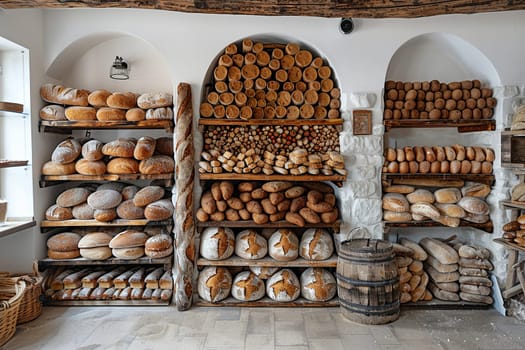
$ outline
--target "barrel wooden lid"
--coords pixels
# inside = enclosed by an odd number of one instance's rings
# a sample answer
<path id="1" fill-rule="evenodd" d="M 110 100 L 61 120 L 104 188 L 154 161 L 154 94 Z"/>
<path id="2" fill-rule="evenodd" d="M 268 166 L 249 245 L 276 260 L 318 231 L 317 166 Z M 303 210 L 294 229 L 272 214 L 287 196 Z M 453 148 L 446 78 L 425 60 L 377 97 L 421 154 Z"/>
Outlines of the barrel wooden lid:
<path id="1" fill-rule="evenodd" d="M 349 251 L 357 253 L 378 253 L 380 254 L 385 253 L 389 253 L 392 251 L 393 247 L 391 243 L 387 241 L 378 239 L 355 239 L 343 242 L 342 243 L 342 247 L 345 251 Z"/>

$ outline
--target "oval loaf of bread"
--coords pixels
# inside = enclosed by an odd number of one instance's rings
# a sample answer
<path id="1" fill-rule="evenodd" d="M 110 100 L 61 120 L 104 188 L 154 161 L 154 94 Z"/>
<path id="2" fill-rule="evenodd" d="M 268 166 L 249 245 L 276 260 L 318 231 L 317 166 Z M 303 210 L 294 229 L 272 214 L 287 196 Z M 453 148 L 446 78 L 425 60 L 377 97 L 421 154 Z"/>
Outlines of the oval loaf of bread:
<path id="1" fill-rule="evenodd" d="M 169 106 L 173 104 L 173 98 L 171 94 L 164 92 L 152 92 L 148 93 L 144 93 L 138 97 L 137 102 L 138 107 L 145 109 L 156 108 L 161 107 L 165 107 Z"/>
<path id="2" fill-rule="evenodd" d="M 427 237 L 420 240 L 419 244 L 426 250 L 427 254 L 434 256 L 440 263 L 445 264 L 451 264 L 458 263 L 459 259 L 459 256 L 455 249 L 443 242 L 432 238 Z"/>
<path id="3" fill-rule="evenodd" d="M 397 212 L 408 212 L 410 208 L 410 204 L 404 195 L 397 193 L 388 193 L 383 196 L 382 205 L 383 209 L 390 211 Z"/>
<path id="4" fill-rule="evenodd" d="M 461 199 L 457 204 L 463 208 L 466 211 L 473 214 L 480 215 L 488 215 L 490 211 L 490 209 L 488 205 L 484 200 L 474 197 L 467 197 L 469 196 L 461 198 Z"/>

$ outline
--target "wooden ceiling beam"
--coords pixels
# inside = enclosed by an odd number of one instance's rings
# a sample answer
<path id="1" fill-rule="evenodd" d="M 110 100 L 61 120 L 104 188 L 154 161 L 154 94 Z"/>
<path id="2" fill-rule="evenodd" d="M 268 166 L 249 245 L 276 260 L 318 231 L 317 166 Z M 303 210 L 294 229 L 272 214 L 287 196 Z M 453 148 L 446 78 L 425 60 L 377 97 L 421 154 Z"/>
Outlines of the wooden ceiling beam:
<path id="1" fill-rule="evenodd" d="M 32 0 L 28 1 L 12 0 L 0 1 L 0 8 L 6 9 L 25 8 L 133 8 L 166 10 L 182 12 L 217 14 L 230 14 L 276 16 L 310 16 L 332 18 L 350 17 L 355 18 L 410 18 L 450 14 L 465 14 L 519 10 L 525 9 L 525 1 L 517 0 L 474 1 L 470 0 L 331 0 L 301 0 L 297 1 L 285 0 L 176 0 L 172 1 L 162 0 L 146 0 L 138 1 L 126 0 L 122 1 L 106 0 L 83 0 L 79 1 L 65 0 Z"/>

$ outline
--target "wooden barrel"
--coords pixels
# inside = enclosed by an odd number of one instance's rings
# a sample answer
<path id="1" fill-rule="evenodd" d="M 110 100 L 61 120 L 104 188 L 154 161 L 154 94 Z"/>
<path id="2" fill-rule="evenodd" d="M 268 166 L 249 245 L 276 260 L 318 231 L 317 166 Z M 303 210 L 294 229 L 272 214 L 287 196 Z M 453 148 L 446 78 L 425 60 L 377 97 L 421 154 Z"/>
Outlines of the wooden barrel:
<path id="1" fill-rule="evenodd" d="M 382 324 L 394 321 L 399 317 L 400 300 L 398 270 L 395 263 L 392 244 L 384 240 L 370 239 L 358 239 L 342 242 L 339 252 L 337 267 L 337 279 L 338 293 L 342 314 L 349 320 L 364 324 Z"/>

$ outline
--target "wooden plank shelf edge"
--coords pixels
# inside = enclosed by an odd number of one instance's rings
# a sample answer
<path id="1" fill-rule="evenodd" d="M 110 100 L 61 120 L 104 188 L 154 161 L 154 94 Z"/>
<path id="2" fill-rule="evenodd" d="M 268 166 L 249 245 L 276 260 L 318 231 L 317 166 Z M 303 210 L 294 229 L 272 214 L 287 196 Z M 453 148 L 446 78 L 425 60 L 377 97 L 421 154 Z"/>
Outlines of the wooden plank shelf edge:
<path id="1" fill-rule="evenodd" d="M 503 200 L 505 201 L 500 201 L 500 205 L 504 207 L 510 208 L 517 209 L 525 210 L 525 202 L 514 201 L 510 200 Z"/>
<path id="2" fill-rule="evenodd" d="M 333 182 L 336 186 L 341 187 L 346 180 L 346 175 L 333 175 L 329 176 L 317 175 L 270 175 L 248 174 L 243 174 L 241 175 L 233 173 L 221 173 L 219 174 L 203 173 L 199 175 L 201 181 L 205 181 L 210 180 L 214 181 L 219 180 L 239 180 L 241 177 L 243 181 L 287 181 L 316 182 L 329 181 Z"/>
<path id="3" fill-rule="evenodd" d="M 4 111 L 16 113 L 22 113 L 24 109 L 24 105 L 22 104 L 17 103 L 0 101 L 0 111 Z"/>
<path id="4" fill-rule="evenodd" d="M 458 132 L 495 131 L 495 120 L 491 119 L 477 120 L 442 120 L 420 119 L 415 119 L 413 120 L 384 120 L 385 131 L 388 131 L 393 128 L 432 128 L 451 127 L 458 128 Z"/>
<path id="5" fill-rule="evenodd" d="M 390 228 L 397 227 L 402 228 L 413 227 L 417 228 L 418 227 L 432 227 L 451 228 L 455 228 L 453 227 L 446 226 L 434 221 L 430 220 L 426 220 L 424 221 L 418 221 L 396 222 L 390 222 L 384 221 L 385 227 Z M 474 223 L 461 220 L 459 227 L 468 227 L 475 228 L 490 234 L 493 233 L 493 229 L 494 229 L 492 221 L 488 221 L 487 223 Z"/>
<path id="6" fill-rule="evenodd" d="M 73 219 L 71 220 L 56 221 L 46 220 L 42 220 L 40 223 L 40 227 L 41 233 L 46 233 L 56 231 L 56 229 L 72 227 L 115 227 L 138 226 L 156 226 L 171 225 L 172 221 L 171 219 L 160 221 L 152 221 L 145 219 L 129 220 L 121 219 L 117 219 L 110 222 L 102 222 L 94 220 L 79 220 Z"/>
<path id="7" fill-rule="evenodd" d="M 505 240 L 501 238 L 495 238 L 497 239 L 493 239 L 493 241 L 504 246 L 505 247 L 509 249 L 517 250 L 518 251 L 525 252 L 525 247 L 519 245 L 513 242 L 510 242 Z"/>
<path id="8" fill-rule="evenodd" d="M 28 165 L 28 160 L 0 160 L 0 168 L 4 168 L 19 167 Z"/>
<path id="9" fill-rule="evenodd" d="M 9 218 L 4 224 L 0 224 L 0 237 L 4 237 L 18 232 L 27 229 L 31 227 L 36 226 L 36 221 L 32 218 Z"/>
<path id="10" fill-rule="evenodd" d="M 142 264 L 153 265 L 167 265 L 171 266 L 173 262 L 173 256 L 171 255 L 164 258 L 156 259 L 148 257 L 144 257 L 136 259 L 130 260 L 114 258 L 103 260 L 92 260 L 83 258 L 67 259 L 59 259 L 61 260 L 46 258 L 42 259 L 38 261 L 39 267 L 44 268 L 50 266 L 86 266 L 90 265 L 95 266 L 99 265 L 103 266 L 112 265 L 138 265 Z"/>
<path id="11" fill-rule="evenodd" d="M 290 119 L 252 119 L 248 120 L 238 119 L 228 119 L 206 118 L 201 117 L 199 120 L 199 125 L 202 126 L 206 125 L 211 126 L 222 126 L 226 125 L 245 126 L 264 126 L 268 125 L 283 126 L 292 126 L 315 125 L 342 125 L 344 120 L 340 118 L 336 119 L 298 119 L 294 120 Z"/>
<path id="12" fill-rule="evenodd" d="M 166 174 L 157 174 L 153 175 L 141 174 L 118 174 L 90 175 L 74 174 L 68 175 L 42 175 L 38 185 L 42 188 L 59 184 L 65 181 L 122 181 L 145 180 L 164 180 L 165 187 L 173 186 L 174 180 L 174 173 L 168 173 Z"/>
<path id="13" fill-rule="evenodd" d="M 39 131 L 59 132 L 62 133 L 72 130 L 104 129 L 164 129 L 171 134 L 173 131 L 174 124 L 173 120 L 156 120 L 128 121 L 82 121 L 55 121 L 39 120 Z"/>
<path id="14" fill-rule="evenodd" d="M 495 176 L 492 174 L 453 174 L 449 173 L 445 174 L 419 173 L 412 174 L 390 173 L 382 173 L 382 179 L 385 180 L 413 179 L 426 179 L 446 181 L 456 181 L 460 180 L 465 181 L 469 181 L 481 183 L 488 185 L 493 185 L 495 181 Z"/>
<path id="15" fill-rule="evenodd" d="M 301 298 L 291 302 L 278 302 L 266 297 L 256 301 L 252 301 L 248 302 L 242 301 L 237 300 L 232 297 L 231 297 L 216 303 L 209 302 L 199 299 L 194 305 L 198 306 L 213 307 L 337 307 L 340 305 L 337 297 L 334 298 L 328 301 L 320 301 L 316 302 Z"/>
<path id="16" fill-rule="evenodd" d="M 197 227 L 219 227 L 242 228 L 305 228 L 303 229 L 312 228 L 327 228 L 338 229 L 342 221 L 338 220 L 336 222 L 329 224 L 320 223 L 318 224 L 308 224 L 304 227 L 300 227 L 286 221 L 269 222 L 264 224 L 257 224 L 253 221 L 217 221 L 197 222 Z"/>
<path id="17" fill-rule="evenodd" d="M 169 306 L 171 301 L 153 300 L 73 300 L 57 301 L 53 300 L 45 299 L 43 303 L 49 306 Z"/>
<path id="18" fill-rule="evenodd" d="M 265 257 L 261 259 L 253 260 L 249 260 L 238 257 L 232 257 L 222 260 L 209 260 L 201 258 L 197 260 L 197 266 L 247 266 L 245 267 L 253 266 L 278 267 L 337 267 L 337 256 L 334 255 L 326 260 L 307 260 L 303 258 L 298 258 L 291 261 L 277 261 L 270 257 Z"/>

